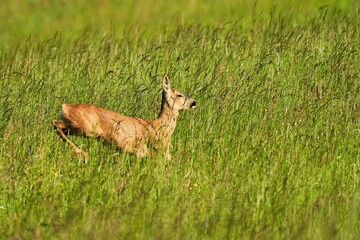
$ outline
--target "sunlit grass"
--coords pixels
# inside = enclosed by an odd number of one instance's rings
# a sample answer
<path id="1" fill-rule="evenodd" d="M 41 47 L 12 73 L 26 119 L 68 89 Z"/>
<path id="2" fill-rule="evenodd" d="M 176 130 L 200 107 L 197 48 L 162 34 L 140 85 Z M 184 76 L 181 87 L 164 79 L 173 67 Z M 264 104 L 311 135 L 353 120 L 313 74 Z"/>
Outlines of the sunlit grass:
<path id="1" fill-rule="evenodd" d="M 269 17 L 255 15 L 253 25 L 244 26 L 240 21 L 220 22 L 173 21 L 169 26 L 160 24 L 150 30 L 142 27 L 128 27 L 125 34 L 87 31 L 69 36 L 66 32 L 53 33 L 43 40 L 38 36 L 20 38 L 21 42 L 1 48 L 0 64 L 0 237 L 30 239 L 36 238 L 85 239 L 149 238 L 156 239 L 219 239 L 266 238 L 355 239 L 359 236 L 360 222 L 359 102 L 359 15 L 336 11 L 330 7 L 318 8 L 301 15 L 305 20 L 300 24 L 280 7 L 267 13 Z M 160 157 L 155 159 L 136 159 L 94 139 L 70 137 L 90 154 L 90 162 L 86 165 L 77 158 L 68 145 L 61 141 L 51 127 L 51 119 L 58 119 L 61 103 L 91 103 L 128 115 L 151 119 L 157 116 L 160 106 L 161 77 L 168 73 L 174 86 L 198 102 L 197 109 L 181 113 L 172 141 L 173 162 Z"/>

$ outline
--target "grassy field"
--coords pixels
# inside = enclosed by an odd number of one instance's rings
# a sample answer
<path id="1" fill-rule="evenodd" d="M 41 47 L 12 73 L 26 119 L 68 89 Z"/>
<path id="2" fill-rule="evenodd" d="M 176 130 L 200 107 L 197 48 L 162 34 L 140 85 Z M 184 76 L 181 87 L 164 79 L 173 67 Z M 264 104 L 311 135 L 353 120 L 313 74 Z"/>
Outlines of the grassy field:
<path id="1" fill-rule="evenodd" d="M 175 4 L 170 1 L 139 1 L 120 3 L 113 1 L 30 1 L 6 0 L 0 10 L 0 198 L 0 239 L 296 239 L 357 239 L 360 235 L 360 85 L 360 5 L 358 1 L 227 1 L 198 1 L 182 0 Z M 56 134 L 50 123 L 52 119 L 58 119 L 61 103 L 90 103 L 128 115 L 151 119 L 157 117 L 161 99 L 161 77 L 168 73 L 174 86 L 197 101 L 197 108 L 181 113 L 172 141 L 172 162 L 162 157 L 137 159 L 97 140 L 75 137 L 70 138 L 89 153 L 90 161 L 86 166 Z"/>

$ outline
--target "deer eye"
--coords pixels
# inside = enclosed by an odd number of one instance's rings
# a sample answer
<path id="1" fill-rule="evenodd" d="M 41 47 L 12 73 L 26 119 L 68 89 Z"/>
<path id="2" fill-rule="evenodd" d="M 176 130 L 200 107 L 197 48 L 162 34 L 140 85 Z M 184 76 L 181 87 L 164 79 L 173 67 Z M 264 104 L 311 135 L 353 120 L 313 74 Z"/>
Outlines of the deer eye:
<path id="1" fill-rule="evenodd" d="M 177 95 L 178 98 L 182 98 L 184 96 L 180 94 Z"/>

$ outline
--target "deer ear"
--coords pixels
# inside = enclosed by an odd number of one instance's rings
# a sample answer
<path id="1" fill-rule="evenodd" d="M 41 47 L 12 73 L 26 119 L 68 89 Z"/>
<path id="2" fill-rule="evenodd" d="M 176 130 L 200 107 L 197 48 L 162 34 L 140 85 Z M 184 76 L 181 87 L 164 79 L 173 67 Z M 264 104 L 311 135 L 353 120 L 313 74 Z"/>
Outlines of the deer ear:
<path id="1" fill-rule="evenodd" d="M 163 88 L 164 91 L 167 92 L 170 90 L 170 81 L 167 75 L 166 74 L 163 78 L 162 82 Z"/>

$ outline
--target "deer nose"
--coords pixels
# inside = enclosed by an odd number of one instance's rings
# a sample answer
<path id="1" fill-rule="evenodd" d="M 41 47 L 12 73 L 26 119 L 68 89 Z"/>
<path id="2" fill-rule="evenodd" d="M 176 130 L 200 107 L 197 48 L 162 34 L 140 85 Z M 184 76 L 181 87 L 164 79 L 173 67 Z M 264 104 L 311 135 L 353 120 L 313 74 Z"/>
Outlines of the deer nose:
<path id="1" fill-rule="evenodd" d="M 190 105 L 190 108 L 195 108 L 196 106 L 196 102 L 194 101 L 192 101 Z"/>

